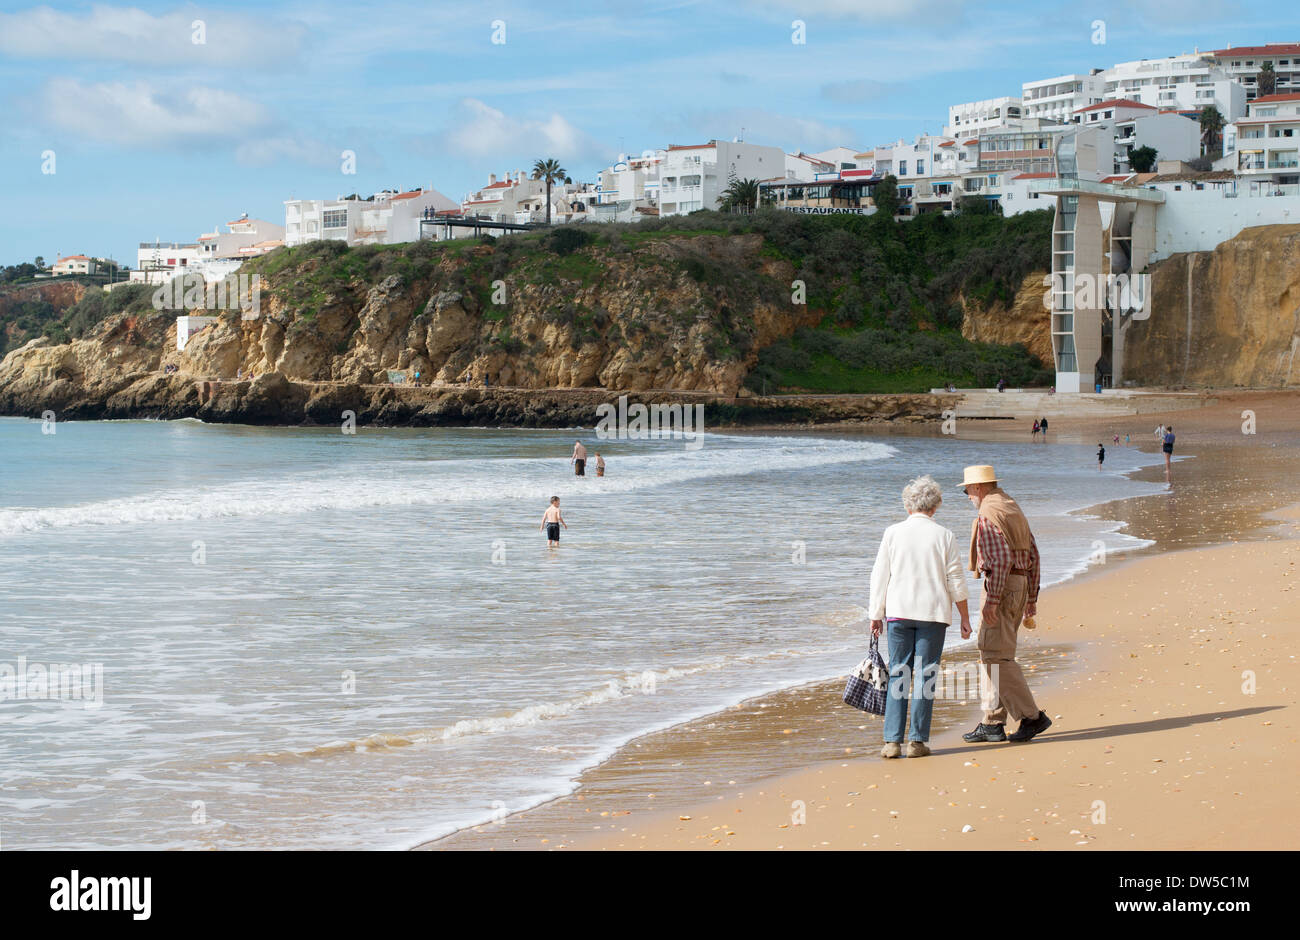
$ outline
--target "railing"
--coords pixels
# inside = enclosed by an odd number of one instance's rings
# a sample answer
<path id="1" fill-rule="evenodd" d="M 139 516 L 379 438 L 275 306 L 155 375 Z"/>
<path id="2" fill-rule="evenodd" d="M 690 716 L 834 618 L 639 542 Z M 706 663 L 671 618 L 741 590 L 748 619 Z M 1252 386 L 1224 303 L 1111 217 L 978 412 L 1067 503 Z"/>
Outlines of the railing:
<path id="1" fill-rule="evenodd" d="M 1268 163 L 1268 168 L 1273 169 L 1279 169 L 1296 168 L 1300 165 L 1300 161 L 1294 160 L 1270 160 Z"/>

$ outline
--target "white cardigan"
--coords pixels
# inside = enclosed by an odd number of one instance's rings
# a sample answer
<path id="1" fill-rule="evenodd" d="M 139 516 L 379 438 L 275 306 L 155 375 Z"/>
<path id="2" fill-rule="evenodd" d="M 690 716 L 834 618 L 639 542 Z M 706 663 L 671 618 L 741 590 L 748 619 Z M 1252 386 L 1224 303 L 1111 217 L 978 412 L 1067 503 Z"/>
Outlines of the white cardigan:
<path id="1" fill-rule="evenodd" d="M 967 599 L 968 593 L 961 557 L 953 533 L 923 513 L 913 513 L 904 521 L 891 526 L 885 530 L 871 576 L 869 618 L 877 621 L 889 617 L 952 624 L 952 604 Z"/>

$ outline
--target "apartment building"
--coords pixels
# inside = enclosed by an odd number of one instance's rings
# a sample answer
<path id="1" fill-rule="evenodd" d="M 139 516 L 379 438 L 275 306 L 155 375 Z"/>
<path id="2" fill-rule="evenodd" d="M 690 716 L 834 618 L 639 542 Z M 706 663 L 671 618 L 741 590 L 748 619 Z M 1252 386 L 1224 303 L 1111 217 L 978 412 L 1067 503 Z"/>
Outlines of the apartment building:
<path id="1" fill-rule="evenodd" d="M 978 149 L 977 169 L 986 174 L 995 172 L 1016 175 L 1023 173 L 1055 173 L 1055 157 L 1057 140 L 1068 125 L 1063 121 L 1059 124 L 1044 123 L 1036 129 L 1005 129 L 982 134 L 975 142 L 966 141 L 963 145 Z"/>
<path id="2" fill-rule="evenodd" d="M 1300 92 L 1256 97 L 1248 106 L 1248 115 L 1225 128 L 1223 159 L 1215 163 L 1216 169 L 1231 169 L 1239 176 L 1242 195 L 1300 195 Z"/>
<path id="3" fill-rule="evenodd" d="M 405 193 L 385 191 L 363 198 L 353 195 L 330 200 L 286 200 L 285 205 L 284 244 L 291 246 L 322 239 L 344 241 L 351 246 L 367 244 L 390 244 L 419 240 L 419 220 L 425 211 L 445 211 L 457 209 L 456 203 L 434 189 L 415 189 Z"/>
<path id="4" fill-rule="evenodd" d="M 1244 115 L 1247 96 L 1246 88 L 1227 69 L 1215 63 L 1212 53 L 1197 53 L 1116 64 L 1102 73 L 1105 80 L 1104 90 L 1107 98 L 1130 100 L 1161 110 L 1196 112 L 1209 105 L 1216 106 L 1227 122 Z"/>
<path id="5" fill-rule="evenodd" d="M 1081 108 L 1104 101 L 1106 97 L 1105 88 L 1106 80 L 1102 69 L 1094 69 L 1088 74 L 1073 74 L 1022 83 L 1022 117 L 1039 118 L 1062 124 L 1069 123 L 1073 115 Z"/>
<path id="6" fill-rule="evenodd" d="M 948 122 L 943 131 L 945 136 L 960 140 L 976 137 L 981 133 L 1010 126 L 1020 121 L 1023 116 L 1023 100 L 1019 97 L 1005 96 L 949 106 Z"/>
<path id="7" fill-rule="evenodd" d="M 1209 54 L 1215 65 L 1223 69 L 1229 77 L 1240 83 L 1244 88 L 1247 101 L 1253 101 L 1258 95 L 1257 74 L 1266 63 L 1272 66 L 1276 74 L 1274 94 L 1300 93 L 1300 43 L 1269 43 L 1262 45 L 1220 49 Z"/>
<path id="8" fill-rule="evenodd" d="M 700 209 L 717 209 L 721 203 L 722 195 L 732 179 L 767 180 L 785 176 L 785 153 L 779 148 L 734 141 L 713 140 L 706 144 L 669 146 L 660 167 L 660 215 L 682 215 Z"/>
<path id="9" fill-rule="evenodd" d="M 1131 173 L 1130 154 L 1135 149 L 1148 146 L 1156 150 L 1159 158 L 1167 160 L 1191 160 L 1199 157 L 1201 144 L 1199 123 L 1193 112 L 1185 114 L 1174 111 L 1161 111 L 1153 106 L 1127 99 L 1109 100 L 1080 109 L 1075 116 L 1074 122 L 1083 126 L 1103 128 L 1109 133 L 1097 139 L 1102 142 L 1109 141 L 1111 157 L 1109 165 L 1102 161 L 1109 174 Z"/>
<path id="10" fill-rule="evenodd" d="M 267 252 L 284 244 L 285 230 L 282 226 L 260 219 L 250 219 L 246 212 L 238 219 L 227 223 L 227 230 L 224 234 L 216 226 L 211 233 L 200 234 L 197 243 L 200 249 L 200 259 L 205 261 L 244 258 Z"/>

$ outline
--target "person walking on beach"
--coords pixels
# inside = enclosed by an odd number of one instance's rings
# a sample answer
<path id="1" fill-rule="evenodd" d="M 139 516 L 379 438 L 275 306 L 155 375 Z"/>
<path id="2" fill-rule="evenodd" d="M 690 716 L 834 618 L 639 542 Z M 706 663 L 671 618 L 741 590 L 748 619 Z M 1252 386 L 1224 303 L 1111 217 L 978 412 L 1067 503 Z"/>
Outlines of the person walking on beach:
<path id="1" fill-rule="evenodd" d="M 1162 441 L 1165 431 L 1164 425 L 1158 425 L 1155 430 L 1154 433 L 1155 438 L 1159 441 Z"/>
<path id="2" fill-rule="evenodd" d="M 1035 419 L 1033 423 L 1031 435 L 1031 439 L 1035 441 L 1037 440 L 1037 437 L 1040 431 L 1040 424 L 1038 419 Z"/>
<path id="3" fill-rule="evenodd" d="M 596 477 L 602 477 L 605 475 L 605 461 L 598 450 L 595 454 L 595 459 Z"/>
<path id="4" fill-rule="evenodd" d="M 585 448 L 580 441 L 575 441 L 575 445 L 573 453 L 571 457 L 571 462 L 574 466 L 576 476 L 585 476 L 585 466 L 587 458 L 587 453 Z"/>
<path id="5" fill-rule="evenodd" d="M 1166 479 L 1167 483 L 1171 481 L 1171 459 L 1174 447 L 1175 437 L 1172 426 L 1169 426 L 1165 431 L 1162 438 L 1162 450 L 1164 454 Z"/>
<path id="6" fill-rule="evenodd" d="M 878 636 L 887 628 L 890 680 L 884 720 L 883 758 L 901 757 L 905 730 L 909 729 L 908 692 L 912 697 L 907 752 L 908 758 L 928 756 L 935 681 L 954 602 L 961 617 L 961 636 L 968 639 L 971 634 L 967 587 L 956 539 L 951 531 L 932 520 L 943 499 L 939 485 L 928 475 L 910 481 L 901 492 L 907 520 L 888 527 L 884 532 L 871 575 L 869 616 L 873 635 Z"/>
<path id="7" fill-rule="evenodd" d="M 567 523 L 563 520 L 559 505 L 560 501 L 559 496 L 551 496 L 550 504 L 544 513 L 541 525 L 542 530 L 546 532 L 548 540 L 548 548 L 554 548 L 558 547 L 560 536 L 560 530 L 561 524 L 567 531 Z"/>
<path id="8" fill-rule="evenodd" d="M 1019 505 L 1001 488 L 992 465 L 966 466 L 962 488 L 978 512 L 972 526 L 969 555 L 970 568 L 983 578 L 981 621 L 977 639 L 983 711 L 982 721 L 963 738 L 970 743 L 1008 740 L 1004 727 L 1008 715 L 1020 721 L 1019 729 L 1008 737 L 1013 741 L 1028 741 L 1053 723 L 1037 705 L 1015 656 L 1021 620 L 1032 629 L 1040 583 L 1040 556 L 1027 520 Z"/>
<path id="9" fill-rule="evenodd" d="M 1048 420 L 1044 416 L 1040 421 L 1040 429 L 1043 436 L 1043 439 L 1045 442 L 1048 429 Z"/>
<path id="10" fill-rule="evenodd" d="M 1105 455 L 1105 448 L 1099 441 L 1098 446 L 1098 452 L 1097 456 L 1098 460 L 1098 467 L 1100 471 L 1104 463 Z"/>

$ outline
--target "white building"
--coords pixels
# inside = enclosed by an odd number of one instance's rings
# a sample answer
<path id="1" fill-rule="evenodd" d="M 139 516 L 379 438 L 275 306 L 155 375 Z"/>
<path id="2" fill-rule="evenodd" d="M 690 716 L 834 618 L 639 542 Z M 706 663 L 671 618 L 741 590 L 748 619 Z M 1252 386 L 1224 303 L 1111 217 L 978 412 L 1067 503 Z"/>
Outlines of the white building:
<path id="1" fill-rule="evenodd" d="M 1023 103 L 1020 97 L 1004 96 L 949 106 L 948 122 L 943 131 L 944 135 L 960 140 L 977 136 L 982 132 L 1014 125 L 1023 117 Z"/>
<path id="2" fill-rule="evenodd" d="M 733 179 L 765 180 L 784 176 L 786 155 L 780 148 L 756 145 L 738 141 L 713 140 L 706 144 L 668 147 L 660 168 L 660 215 L 682 215 L 700 209 L 717 209 L 721 203 L 722 195 Z"/>
<path id="3" fill-rule="evenodd" d="M 856 149 L 843 146 L 836 146 L 809 156 L 831 164 L 833 172 L 851 171 L 862 168 L 857 164 Z"/>
<path id="4" fill-rule="evenodd" d="M 1258 46 L 1229 47 L 1214 51 L 1210 55 L 1214 63 L 1244 87 L 1248 102 L 1258 97 L 1257 74 L 1266 63 L 1272 66 L 1276 74 L 1274 94 L 1300 93 L 1300 43 L 1269 43 Z"/>
<path id="5" fill-rule="evenodd" d="M 1184 161 L 1196 159 L 1200 155 L 1201 135 L 1199 123 L 1193 116 L 1173 111 L 1161 111 L 1153 106 L 1127 99 L 1109 100 L 1080 109 L 1075 116 L 1075 122 L 1084 126 L 1104 128 L 1110 132 L 1111 152 L 1110 174 L 1131 173 L 1130 155 L 1133 150 L 1148 146 L 1157 151 L 1158 159 Z"/>
<path id="6" fill-rule="evenodd" d="M 521 211 L 521 203 L 532 197 L 541 196 L 544 202 L 546 186 L 543 181 L 530 179 L 522 170 L 515 170 L 498 179 L 496 174 L 490 174 L 488 184 L 465 198 L 459 207 L 467 218 L 477 218 L 498 222 L 516 222 L 516 212 Z"/>
<path id="7" fill-rule="evenodd" d="M 425 211 L 447 211 L 457 209 L 456 204 L 438 191 L 430 189 L 417 189 L 406 193 L 385 191 L 363 199 L 356 196 L 339 197 L 333 200 L 286 200 L 285 206 L 284 244 L 292 246 L 323 239 L 342 240 L 350 245 L 373 244 L 392 244 L 419 240 L 419 221 Z"/>
<path id="8" fill-rule="evenodd" d="M 784 176 L 789 179 L 808 181 L 815 180 L 818 176 L 839 172 L 836 164 L 830 161 L 800 152 L 785 155 L 785 171 Z"/>
<path id="9" fill-rule="evenodd" d="M 97 272 L 97 259 L 82 255 L 74 255 L 61 258 L 54 264 L 52 271 L 54 275 L 69 275 L 80 274 L 91 275 Z"/>
<path id="10" fill-rule="evenodd" d="M 1214 165 L 1219 168 L 1232 169 L 1240 178 L 1240 187 L 1243 195 L 1294 195 L 1300 192 L 1300 92 L 1256 97 L 1249 105 L 1247 116 L 1226 127 L 1224 135 L 1224 157 Z"/>
<path id="11" fill-rule="evenodd" d="M 261 219 L 250 219 L 246 213 L 238 219 L 227 223 L 227 233 L 221 233 L 218 226 L 210 233 L 201 234 L 198 239 L 202 259 L 206 261 L 221 259 L 241 259 L 265 253 L 284 244 L 285 230 L 282 226 Z"/>
<path id="12" fill-rule="evenodd" d="M 1244 115 L 1247 94 L 1246 89 L 1228 70 L 1216 64 L 1212 54 L 1196 52 L 1164 58 L 1121 63 L 1104 71 L 1106 98 L 1111 99 L 1128 99 L 1157 109 L 1196 112 L 1209 105 L 1216 106 L 1227 122 Z"/>
<path id="13" fill-rule="evenodd" d="M 1101 102 L 1105 99 L 1105 78 L 1100 69 L 1094 69 L 1088 74 L 1074 74 L 1024 83 L 1022 87 L 1022 117 L 1041 118 L 1064 124 L 1070 122 L 1073 115 L 1081 108 Z"/>
<path id="14" fill-rule="evenodd" d="M 164 283 L 177 275 L 187 273 L 190 267 L 200 264 L 203 253 L 199 243 L 183 243 L 154 241 L 150 243 L 139 243 L 137 253 L 137 263 L 130 275 L 130 281 L 154 284 Z"/>
<path id="15" fill-rule="evenodd" d="M 664 150 L 646 150 L 639 157 L 621 154 L 616 162 L 602 171 L 596 186 L 595 217 L 602 221 L 632 221 L 651 211 L 657 213 L 660 186 L 659 169 L 665 155 Z"/>

